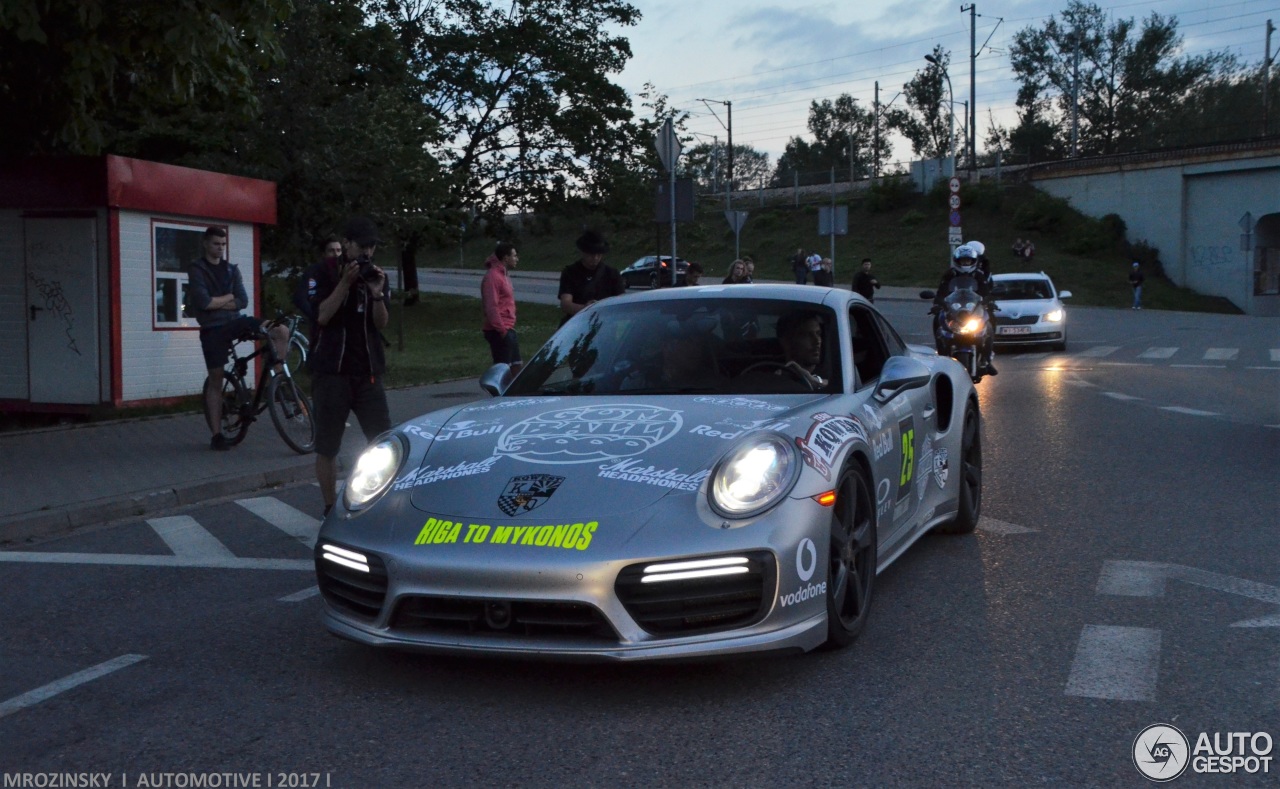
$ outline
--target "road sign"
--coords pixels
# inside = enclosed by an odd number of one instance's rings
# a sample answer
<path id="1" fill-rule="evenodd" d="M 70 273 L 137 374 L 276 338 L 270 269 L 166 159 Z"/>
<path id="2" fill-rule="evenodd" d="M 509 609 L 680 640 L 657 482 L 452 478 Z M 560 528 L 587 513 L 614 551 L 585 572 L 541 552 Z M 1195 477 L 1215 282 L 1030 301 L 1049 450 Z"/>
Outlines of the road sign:
<path id="1" fill-rule="evenodd" d="M 1246 212 L 1239 221 L 1239 225 L 1244 233 L 1248 234 L 1253 232 L 1255 225 L 1251 212 Z"/>
<path id="2" fill-rule="evenodd" d="M 748 216 L 748 211 L 730 210 L 726 210 L 724 214 L 731 230 L 736 234 L 740 232 Z"/>
<path id="3" fill-rule="evenodd" d="M 677 222 L 688 222 L 693 221 L 695 212 L 695 193 L 692 179 L 684 178 L 675 181 L 675 209 Z M 655 185 L 654 222 L 661 223 L 669 223 L 671 219 L 671 185 L 665 181 L 658 181 Z"/>
<path id="4" fill-rule="evenodd" d="M 823 236 L 848 234 L 848 206 L 835 206 L 835 225 L 833 234 L 832 221 L 832 206 L 821 206 L 819 210 L 819 224 L 818 235 Z"/>
<path id="5" fill-rule="evenodd" d="M 662 128 L 655 136 L 655 144 L 661 161 L 664 167 L 668 172 L 672 171 L 681 153 L 681 145 L 673 127 L 672 120 L 668 119 L 664 124 Z"/>
<path id="6" fill-rule="evenodd" d="M 958 210 L 961 206 L 961 197 L 957 194 L 952 194 L 949 199 L 949 204 L 950 208 L 954 210 Z"/>
<path id="7" fill-rule="evenodd" d="M 950 225 L 953 227 L 959 227 L 961 223 L 961 213 L 957 210 L 953 210 L 950 214 Z"/>
<path id="8" fill-rule="evenodd" d="M 951 193 L 955 194 L 959 192 L 961 187 L 961 183 L 959 179 L 953 176 L 949 181 L 949 188 Z"/>
<path id="9" fill-rule="evenodd" d="M 962 227 L 956 226 L 948 228 L 948 244 L 957 246 L 963 243 Z"/>

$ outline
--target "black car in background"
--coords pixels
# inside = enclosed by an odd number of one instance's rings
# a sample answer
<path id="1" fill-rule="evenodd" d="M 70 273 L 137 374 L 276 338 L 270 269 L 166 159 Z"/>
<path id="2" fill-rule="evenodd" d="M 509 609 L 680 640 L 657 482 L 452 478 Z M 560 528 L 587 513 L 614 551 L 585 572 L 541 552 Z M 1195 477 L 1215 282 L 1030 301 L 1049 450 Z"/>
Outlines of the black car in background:
<path id="1" fill-rule="evenodd" d="M 638 259 L 620 273 L 625 287 L 639 286 L 653 288 L 659 287 L 659 283 L 666 285 L 670 285 L 670 256 L 662 256 L 650 255 Z M 676 258 L 677 274 L 677 284 L 684 285 L 688 262 L 682 258 Z"/>

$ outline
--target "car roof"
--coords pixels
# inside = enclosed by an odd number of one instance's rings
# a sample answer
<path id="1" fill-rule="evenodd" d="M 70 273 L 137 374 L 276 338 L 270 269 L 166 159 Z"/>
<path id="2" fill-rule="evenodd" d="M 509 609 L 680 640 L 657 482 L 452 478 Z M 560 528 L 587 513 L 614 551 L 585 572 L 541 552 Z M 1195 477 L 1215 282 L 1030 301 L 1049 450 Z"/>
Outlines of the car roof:
<path id="1" fill-rule="evenodd" d="M 1051 278 L 1043 272 L 1027 272 L 1023 273 L 999 273 L 992 275 L 992 280 L 996 281 L 1020 279 L 1041 279 L 1051 281 Z"/>
<path id="2" fill-rule="evenodd" d="M 664 288 L 639 292 L 630 292 L 616 299 L 633 303 L 641 301 L 667 301 L 704 298 L 712 294 L 719 298 L 776 300 L 793 302 L 798 301 L 834 307 L 854 301 L 868 303 L 861 295 L 838 288 L 817 287 L 810 285 L 760 283 L 756 284 L 713 284 L 675 288 Z M 604 306 L 615 299 L 608 299 L 598 304 Z"/>

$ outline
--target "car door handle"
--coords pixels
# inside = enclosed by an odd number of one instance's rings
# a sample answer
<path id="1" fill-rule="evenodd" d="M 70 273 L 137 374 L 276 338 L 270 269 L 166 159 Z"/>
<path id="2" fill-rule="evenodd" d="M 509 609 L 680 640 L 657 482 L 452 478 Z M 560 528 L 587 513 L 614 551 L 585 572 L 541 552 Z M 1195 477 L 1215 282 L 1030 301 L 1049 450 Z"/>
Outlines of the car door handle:
<path id="1" fill-rule="evenodd" d="M 33 323 L 36 319 L 36 313 L 45 309 L 34 305 L 29 306 L 30 314 L 30 319 Z"/>
<path id="2" fill-rule="evenodd" d="M 922 418 L 927 420 L 933 417 L 937 408 L 930 406 L 925 409 L 922 413 Z"/>

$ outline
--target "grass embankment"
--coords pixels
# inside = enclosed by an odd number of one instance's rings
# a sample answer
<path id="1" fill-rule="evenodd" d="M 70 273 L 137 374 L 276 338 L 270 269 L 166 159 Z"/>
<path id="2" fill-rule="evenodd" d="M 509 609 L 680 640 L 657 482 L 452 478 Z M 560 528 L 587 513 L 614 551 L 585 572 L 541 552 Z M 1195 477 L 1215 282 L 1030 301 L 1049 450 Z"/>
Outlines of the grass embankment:
<path id="1" fill-rule="evenodd" d="M 1132 260 L 1141 258 L 1147 279 L 1143 305 L 1148 309 L 1239 313 L 1226 299 L 1204 296 L 1174 285 L 1159 273 L 1158 250 L 1164 239 L 1124 239 L 1123 223 L 1103 222 L 1083 216 L 1062 202 L 1026 186 L 1000 188 L 987 183 L 961 189 L 964 236 L 984 241 L 995 272 L 1045 271 L 1061 289 L 1073 291 L 1072 305 L 1128 308 L 1132 300 L 1127 278 Z M 836 281 L 847 286 L 865 256 L 872 259 L 874 271 L 883 284 L 934 288 L 948 264 L 947 230 L 950 210 L 945 188 L 926 195 L 912 194 L 908 189 L 883 188 L 853 199 L 837 198 L 837 205 L 848 205 L 849 234 L 835 239 Z M 516 236 L 522 269 L 556 271 L 577 259 L 573 241 L 584 226 L 604 231 L 612 247 L 606 261 L 620 270 L 642 255 L 670 252 L 669 226 L 639 223 L 627 227 L 586 215 L 550 222 L 545 232 L 525 232 Z M 798 247 L 830 255 L 830 237 L 817 235 L 819 203 L 761 205 L 753 198 L 737 198 L 733 207 L 750 212 L 740 237 L 740 253 L 755 258 L 757 278 L 791 280 L 789 258 Z M 723 199 L 701 199 L 695 221 L 678 225 L 677 254 L 704 265 L 709 281 L 723 278 L 734 255 L 734 236 L 725 219 Z M 468 240 L 460 257 L 457 246 L 421 255 L 418 265 L 441 267 L 481 267 L 495 241 L 487 237 Z M 1037 252 L 1031 263 L 1014 258 L 1010 248 L 1017 237 L 1032 240 Z"/>

